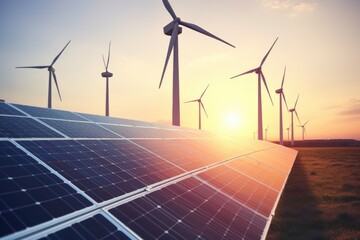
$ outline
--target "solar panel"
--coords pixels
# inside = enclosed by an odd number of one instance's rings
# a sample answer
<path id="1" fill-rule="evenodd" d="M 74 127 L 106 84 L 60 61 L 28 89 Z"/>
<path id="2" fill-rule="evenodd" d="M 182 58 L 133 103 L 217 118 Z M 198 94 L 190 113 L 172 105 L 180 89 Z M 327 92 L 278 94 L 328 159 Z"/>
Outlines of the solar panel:
<path id="1" fill-rule="evenodd" d="M 219 134 L 196 130 L 123 119 L 1 103 L 0 108 L 0 238 L 11 239 L 165 239 L 265 239 L 276 206 L 294 162 L 297 152 L 293 150 L 267 142 L 244 139 L 232 139 L 224 137 Z M 21 111 L 27 112 L 25 117 Z"/>
<path id="2" fill-rule="evenodd" d="M 41 119 L 41 121 L 42 121 L 54 128 L 63 133 L 71 138 L 119 138 L 119 135 L 117 135 L 93 123 L 68 121 L 58 120 Z"/>
<path id="3" fill-rule="evenodd" d="M 96 215 L 88 218 L 79 222 L 77 222 L 65 228 L 41 238 L 41 240 L 48 240 L 71 239 L 75 239 L 98 240 L 109 240 L 113 239 L 114 240 L 125 240 L 130 239 L 124 232 L 119 229 L 102 214 L 96 214 Z"/>
<path id="4" fill-rule="evenodd" d="M 156 124 L 134 120 L 126 119 L 111 117 L 88 114 L 80 113 L 78 114 L 89 120 L 98 123 L 105 123 L 121 125 L 138 126 L 145 126 L 150 127 L 148 126 L 153 126 Z"/>
<path id="5" fill-rule="evenodd" d="M 7 103 L 0 102 L 0 114 L 9 115 L 18 115 L 23 116 L 24 114 L 12 107 L 6 104 Z"/>
<path id="6" fill-rule="evenodd" d="M 87 120 L 71 112 L 59 110 L 44 108 L 29 106 L 22 105 L 16 104 L 12 104 L 16 107 L 22 110 L 28 114 L 34 117 L 43 118 L 62 119 L 67 120 L 83 121 L 87 121 Z"/>
<path id="7" fill-rule="evenodd" d="M 90 206 L 92 203 L 57 176 L 49 171 L 47 168 L 29 156 L 11 143 L 6 141 L 0 141 L 0 227 L 0 237 L 49 221 Z"/>
<path id="8" fill-rule="evenodd" d="M 85 140 L 81 141 L 67 140 L 62 141 L 21 141 L 18 143 L 62 175 L 96 201 L 101 202 L 138 190 L 147 186 L 178 175 L 183 172 L 181 169 L 150 153 L 132 143 L 125 140 Z"/>
<path id="9" fill-rule="evenodd" d="M 225 238 L 232 239 L 260 239 L 264 228 L 266 224 L 266 219 L 240 204 L 231 198 L 208 186 L 204 183 L 194 178 L 189 178 L 176 184 L 167 187 L 122 205 L 116 207 L 109 210 L 109 212 L 144 239 L 221 239 Z"/>
<path id="10" fill-rule="evenodd" d="M 63 137 L 63 136 L 53 131 L 44 125 L 31 118 L 27 117 L 4 116 L 0 116 L 0 138 L 59 138 Z"/>

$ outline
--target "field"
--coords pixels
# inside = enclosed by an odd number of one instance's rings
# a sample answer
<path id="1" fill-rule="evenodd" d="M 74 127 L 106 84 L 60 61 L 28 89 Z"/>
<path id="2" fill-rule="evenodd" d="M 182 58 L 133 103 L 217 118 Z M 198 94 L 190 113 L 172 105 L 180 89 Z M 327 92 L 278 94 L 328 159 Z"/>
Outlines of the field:
<path id="1" fill-rule="evenodd" d="M 360 239 L 360 147 L 346 148 L 298 148 L 299 153 L 279 203 L 268 234 L 267 239 L 304 239 L 311 240 L 334 239 Z"/>

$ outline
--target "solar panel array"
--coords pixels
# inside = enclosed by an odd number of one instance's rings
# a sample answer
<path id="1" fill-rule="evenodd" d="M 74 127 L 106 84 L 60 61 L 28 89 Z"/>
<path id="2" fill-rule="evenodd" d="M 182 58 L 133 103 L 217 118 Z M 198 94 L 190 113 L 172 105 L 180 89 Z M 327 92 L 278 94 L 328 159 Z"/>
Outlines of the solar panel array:
<path id="1" fill-rule="evenodd" d="M 294 150 L 266 142 L 246 139 L 230 139 L 208 132 L 125 119 L 107 117 L 5 103 L 0 103 L 0 239 L 226 239 L 264 239 L 266 235 L 277 204 L 297 154 Z"/>

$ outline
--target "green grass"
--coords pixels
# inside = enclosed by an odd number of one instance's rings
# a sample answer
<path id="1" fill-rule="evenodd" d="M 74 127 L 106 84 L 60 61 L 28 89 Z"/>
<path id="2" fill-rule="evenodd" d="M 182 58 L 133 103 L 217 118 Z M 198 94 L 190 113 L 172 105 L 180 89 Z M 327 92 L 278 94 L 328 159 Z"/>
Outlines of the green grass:
<path id="1" fill-rule="evenodd" d="M 299 148 L 299 153 L 281 198 L 267 236 L 267 239 L 304 239 L 311 240 L 334 239 L 360 239 L 360 148 Z"/>

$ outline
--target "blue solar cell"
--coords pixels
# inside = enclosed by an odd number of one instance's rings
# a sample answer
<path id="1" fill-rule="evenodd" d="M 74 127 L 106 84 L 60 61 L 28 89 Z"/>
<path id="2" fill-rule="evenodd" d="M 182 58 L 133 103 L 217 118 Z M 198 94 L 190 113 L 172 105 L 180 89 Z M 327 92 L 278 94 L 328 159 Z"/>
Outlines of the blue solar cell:
<path id="1" fill-rule="evenodd" d="M 87 120 L 71 112 L 46 108 L 44 108 L 29 106 L 14 104 L 13 105 L 34 117 L 44 118 L 61 119 L 69 120 L 82 121 L 87 121 Z"/>
<path id="2" fill-rule="evenodd" d="M 72 138 L 119 138 L 121 137 L 93 123 L 81 122 L 74 122 L 59 120 L 55 120 L 41 119 L 41 120 L 59 131 Z"/>
<path id="3" fill-rule="evenodd" d="M 6 104 L 7 103 L 0 102 L 0 114 L 11 115 L 18 115 L 23 116 L 24 114 L 12 107 Z"/>
<path id="4" fill-rule="evenodd" d="M 62 138 L 61 135 L 53 131 L 47 127 L 31 118 L 25 117 L 0 116 L 0 138 Z"/>
<path id="5" fill-rule="evenodd" d="M 97 214 L 97 215 L 72 225 L 56 232 L 52 233 L 47 236 L 40 239 L 41 240 L 51 240 L 72 239 L 97 240 L 125 240 L 130 239 L 125 233 L 121 231 L 101 214 Z"/>
<path id="6" fill-rule="evenodd" d="M 25 229 L 50 220 L 85 208 L 92 205 L 86 198 L 78 193 L 72 188 L 51 172 L 32 158 L 27 155 L 21 150 L 11 143 L 6 141 L 0 141 L 0 227 L 0 237 Z"/>
<path id="7" fill-rule="evenodd" d="M 99 202 L 105 201 L 139 189 L 158 182 L 182 174 L 182 170 L 126 140 L 84 140 L 80 141 L 68 140 L 62 141 L 20 141 L 19 143 L 36 156 L 58 172 L 82 190 L 96 201 Z"/>
<path id="8" fill-rule="evenodd" d="M 267 222 L 265 218 L 238 203 L 231 198 L 219 192 L 194 178 L 189 178 L 173 185 L 168 186 L 145 196 L 116 207 L 109 210 L 109 212 L 142 238 L 147 239 L 256 239 L 260 239 Z"/>

